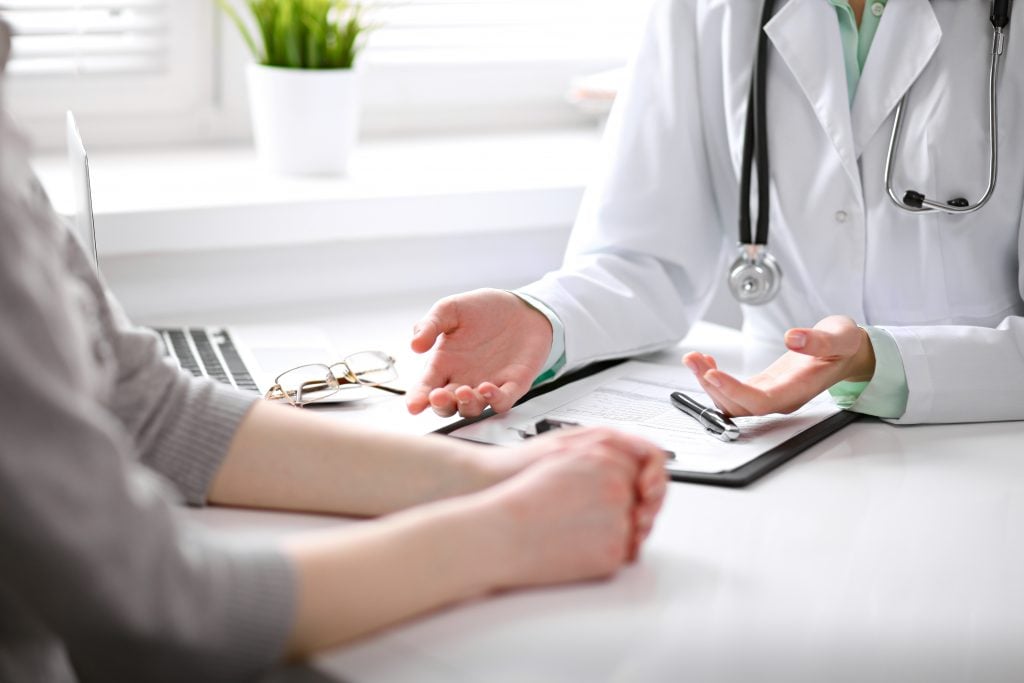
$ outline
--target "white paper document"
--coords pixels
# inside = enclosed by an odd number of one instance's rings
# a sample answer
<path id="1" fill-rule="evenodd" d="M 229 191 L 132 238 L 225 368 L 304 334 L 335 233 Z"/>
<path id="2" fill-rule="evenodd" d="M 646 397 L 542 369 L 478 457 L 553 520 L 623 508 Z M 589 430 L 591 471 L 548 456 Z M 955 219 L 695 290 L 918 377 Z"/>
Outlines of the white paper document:
<path id="1" fill-rule="evenodd" d="M 691 472 L 714 473 L 734 470 L 834 414 L 840 409 L 824 394 L 792 414 L 761 417 L 735 418 L 742 434 L 737 441 L 723 442 L 707 432 L 698 422 L 672 405 L 668 394 L 681 390 L 703 404 L 713 406 L 711 399 L 701 391 L 692 374 L 683 367 L 630 361 L 532 400 L 507 413 L 459 429 L 452 434 L 461 438 L 490 443 L 509 444 L 522 440 L 524 434 L 532 431 L 537 421 L 544 418 L 590 426 L 599 425 L 609 426 L 648 438 L 676 456 L 668 465 L 669 469 Z"/>

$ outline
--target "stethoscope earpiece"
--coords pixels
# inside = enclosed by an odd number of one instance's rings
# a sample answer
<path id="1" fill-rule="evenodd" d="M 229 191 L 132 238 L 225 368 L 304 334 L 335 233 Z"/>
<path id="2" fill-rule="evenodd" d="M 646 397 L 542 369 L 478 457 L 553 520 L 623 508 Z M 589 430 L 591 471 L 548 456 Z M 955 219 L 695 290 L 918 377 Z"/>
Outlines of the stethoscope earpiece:
<path id="1" fill-rule="evenodd" d="M 754 305 L 764 305 L 775 297 L 781 287 L 782 271 L 776 260 L 760 245 L 740 245 L 740 254 L 729 268 L 728 283 L 732 294 L 741 304 Z"/>
<path id="2" fill-rule="evenodd" d="M 993 0 L 990 19 L 993 29 L 993 34 L 988 83 L 988 105 L 989 169 L 987 185 L 984 194 L 973 204 L 964 197 L 956 197 L 944 203 L 928 199 L 923 193 L 913 190 L 907 190 L 901 200 L 894 187 L 894 168 L 903 125 L 908 94 L 904 94 L 897 104 L 887 152 L 884 179 L 886 191 L 891 200 L 899 209 L 913 213 L 940 212 L 955 215 L 961 215 L 974 212 L 985 206 L 994 193 L 998 178 L 998 131 L 999 127 L 998 112 L 997 81 L 1001 59 L 1003 55 L 1012 5 L 1011 0 Z"/>

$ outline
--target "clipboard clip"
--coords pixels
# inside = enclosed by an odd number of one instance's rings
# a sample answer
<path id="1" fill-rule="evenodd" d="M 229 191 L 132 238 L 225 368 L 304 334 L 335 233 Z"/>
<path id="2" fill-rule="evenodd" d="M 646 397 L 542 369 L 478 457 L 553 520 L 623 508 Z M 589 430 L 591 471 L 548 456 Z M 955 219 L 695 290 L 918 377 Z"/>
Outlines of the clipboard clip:
<path id="1" fill-rule="evenodd" d="M 511 427 L 520 437 L 525 440 L 556 429 L 581 426 L 577 423 L 547 418 L 543 418 L 532 425 L 523 428 Z"/>
<path id="2" fill-rule="evenodd" d="M 525 428 L 509 427 L 514 431 L 523 439 L 530 439 L 546 432 L 561 428 L 582 426 L 578 423 L 547 418 L 544 418 Z M 663 450 L 668 460 L 675 460 L 676 456 L 673 451 Z"/>

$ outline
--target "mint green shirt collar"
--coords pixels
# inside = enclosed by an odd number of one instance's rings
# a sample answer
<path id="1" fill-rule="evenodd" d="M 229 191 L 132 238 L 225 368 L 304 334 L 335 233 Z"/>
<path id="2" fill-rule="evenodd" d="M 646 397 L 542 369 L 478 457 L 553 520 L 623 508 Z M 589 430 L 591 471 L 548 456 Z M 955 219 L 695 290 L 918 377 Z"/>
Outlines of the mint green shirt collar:
<path id="1" fill-rule="evenodd" d="M 849 99 L 853 101 L 868 54 L 886 5 L 887 0 L 867 0 L 859 28 L 853 10 L 848 0 L 827 0 L 836 8 L 839 20 L 841 42 L 844 58 L 848 85 Z"/>

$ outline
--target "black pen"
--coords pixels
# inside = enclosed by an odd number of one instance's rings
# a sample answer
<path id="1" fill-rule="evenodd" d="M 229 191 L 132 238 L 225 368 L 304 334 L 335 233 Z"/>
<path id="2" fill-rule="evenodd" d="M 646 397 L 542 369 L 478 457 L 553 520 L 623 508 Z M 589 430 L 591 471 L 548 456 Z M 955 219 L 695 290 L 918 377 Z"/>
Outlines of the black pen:
<path id="1" fill-rule="evenodd" d="M 730 442 L 739 438 L 740 431 L 736 424 L 717 409 L 706 407 L 688 396 L 680 392 L 671 392 L 670 397 L 673 406 L 696 420 L 708 432 L 723 441 Z"/>

